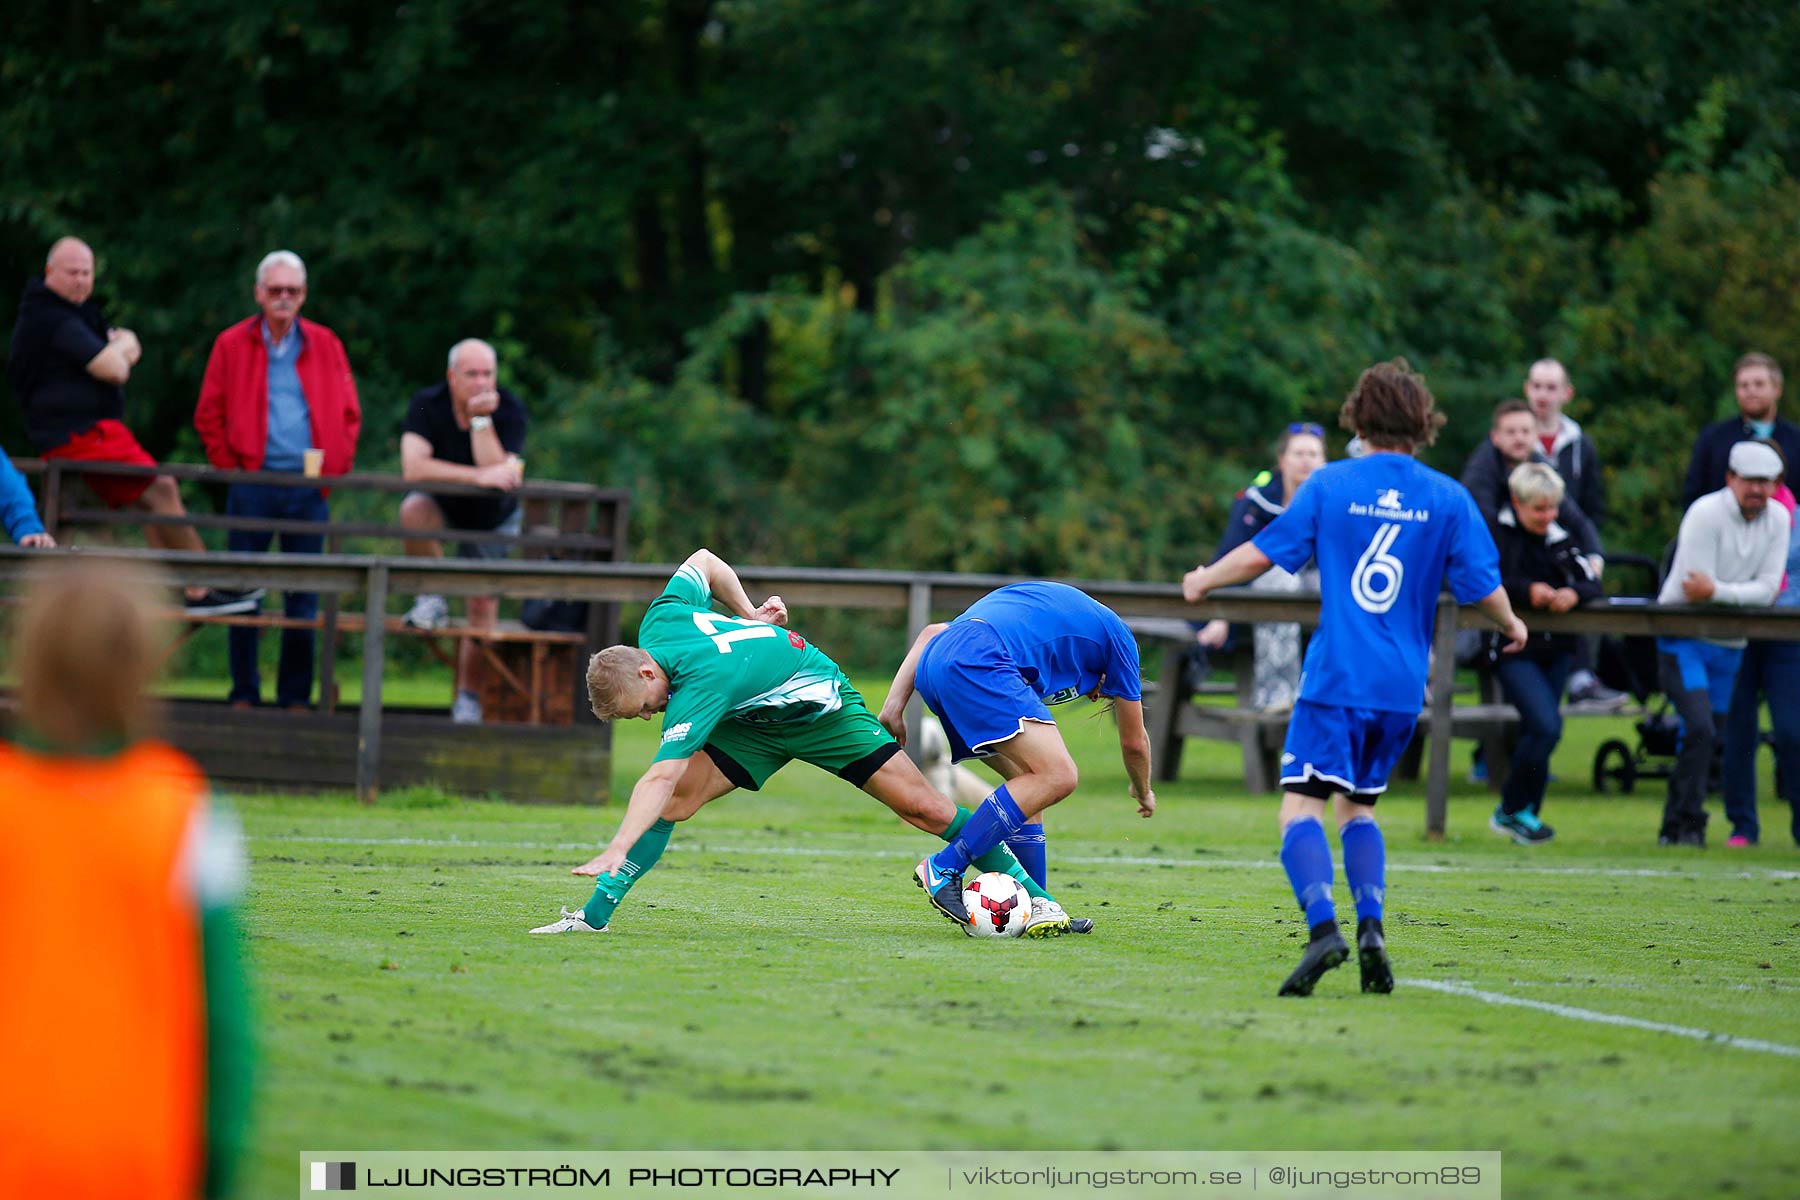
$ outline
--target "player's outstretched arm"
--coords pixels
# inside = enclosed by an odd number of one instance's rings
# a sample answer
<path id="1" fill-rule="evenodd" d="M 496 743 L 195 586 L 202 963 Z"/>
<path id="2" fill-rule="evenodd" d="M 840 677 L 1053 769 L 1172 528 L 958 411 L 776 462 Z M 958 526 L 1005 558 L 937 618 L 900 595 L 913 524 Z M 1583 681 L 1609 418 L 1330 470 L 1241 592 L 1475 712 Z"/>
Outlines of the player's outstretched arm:
<path id="1" fill-rule="evenodd" d="M 1141 701 L 1113 698 L 1111 704 L 1118 729 L 1121 751 L 1130 786 L 1130 796 L 1137 802 L 1139 815 L 1146 818 L 1153 816 L 1156 802 L 1151 783 L 1151 745 L 1144 719 Z"/>
<path id="2" fill-rule="evenodd" d="M 935 623 L 926 626 L 917 637 L 891 682 L 887 697 L 878 716 L 880 722 L 903 748 L 906 744 L 905 708 L 914 692 L 917 666 L 927 644 L 947 627 L 946 623 Z"/>
<path id="3" fill-rule="evenodd" d="M 630 849 L 663 814 L 665 808 L 688 764 L 688 758 L 655 761 L 634 786 L 619 829 L 602 854 L 571 870 L 574 875 L 595 876 L 613 874 L 622 866 Z"/>
<path id="4" fill-rule="evenodd" d="M 738 616 L 777 625 L 785 625 L 788 617 L 787 608 L 779 596 L 771 596 L 760 606 L 752 604 L 735 570 L 726 562 L 708 549 L 702 548 L 690 555 L 683 565 L 692 567 L 701 573 L 714 597 Z"/>
<path id="5" fill-rule="evenodd" d="M 1497 587 L 1473 606 L 1489 618 L 1507 640 L 1502 652 L 1514 653 L 1522 649 L 1528 640 L 1529 632 L 1525 623 L 1514 611 L 1503 587 Z"/>
<path id="6" fill-rule="evenodd" d="M 1211 565 L 1197 567 L 1182 578 L 1183 598 L 1190 603 L 1199 603 L 1214 589 L 1249 582 L 1271 569 L 1272 561 L 1252 542 L 1245 542 Z"/>

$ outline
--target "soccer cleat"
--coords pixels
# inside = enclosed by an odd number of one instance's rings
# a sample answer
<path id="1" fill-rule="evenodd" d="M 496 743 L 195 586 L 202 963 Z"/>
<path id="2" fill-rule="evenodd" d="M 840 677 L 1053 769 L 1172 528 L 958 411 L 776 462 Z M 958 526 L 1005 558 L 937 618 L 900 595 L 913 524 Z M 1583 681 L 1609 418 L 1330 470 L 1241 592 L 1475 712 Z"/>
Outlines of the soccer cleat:
<path id="1" fill-rule="evenodd" d="M 1361 975 L 1361 990 L 1366 993 L 1390 994 L 1394 986 L 1391 964 L 1385 949 L 1384 930 L 1379 918 L 1363 918 L 1358 921 L 1357 945 Z"/>
<path id="2" fill-rule="evenodd" d="M 1091 918 L 1077 917 L 1070 919 L 1069 932 L 1073 934 L 1091 934 L 1095 925 Z"/>
<path id="3" fill-rule="evenodd" d="M 609 932 L 610 924 L 596 928 L 590 925 L 585 918 L 584 911 L 579 909 L 572 911 L 562 907 L 560 918 L 552 923 L 529 930 L 530 934 L 556 934 L 572 932 L 585 932 L 600 933 Z"/>
<path id="4" fill-rule="evenodd" d="M 1513 814 L 1507 814 L 1500 808 L 1496 808 L 1490 818 L 1489 825 L 1492 830 L 1510 838 L 1516 843 L 1522 845 L 1533 845 L 1551 840 L 1554 836 L 1554 830 L 1539 819 L 1535 812 L 1525 809 Z"/>
<path id="5" fill-rule="evenodd" d="M 1031 912 L 1022 931 L 1022 936 L 1036 938 L 1059 937 L 1072 929 L 1072 921 L 1057 902 L 1046 897 L 1032 897 Z"/>
<path id="6" fill-rule="evenodd" d="M 242 614 L 257 611 L 265 594 L 265 588 L 254 588 L 244 590 L 208 589 L 201 597 L 184 600 L 184 614 L 200 616 L 212 616 Z"/>
<path id="7" fill-rule="evenodd" d="M 1334 924 L 1326 933 L 1313 939 L 1306 948 L 1300 963 L 1281 985 L 1278 996 L 1309 996 L 1318 980 L 1328 971 L 1342 964 L 1348 958 L 1348 947 Z"/>
<path id="8" fill-rule="evenodd" d="M 447 603 L 443 596 L 434 594 L 420 594 L 404 618 L 404 624 L 411 628 L 429 631 L 442 628 L 449 623 L 449 611 Z"/>
<path id="9" fill-rule="evenodd" d="M 970 919 L 962 898 L 963 886 L 961 874 L 948 875 L 937 870 L 931 858 L 927 857 L 920 861 L 913 872 L 915 883 L 927 892 L 932 904 L 947 918 L 963 927 L 966 934 L 969 930 Z"/>

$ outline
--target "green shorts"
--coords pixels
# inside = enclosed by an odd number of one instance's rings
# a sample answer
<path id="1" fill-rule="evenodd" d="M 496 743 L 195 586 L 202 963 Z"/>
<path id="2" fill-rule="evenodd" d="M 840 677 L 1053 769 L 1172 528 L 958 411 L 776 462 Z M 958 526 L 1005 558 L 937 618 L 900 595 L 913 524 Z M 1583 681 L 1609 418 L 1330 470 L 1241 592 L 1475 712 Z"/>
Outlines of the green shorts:
<path id="1" fill-rule="evenodd" d="M 842 688 L 843 707 L 810 722 L 798 724 L 756 724 L 727 719 L 715 727 L 704 748 L 725 777 L 736 786 L 755 792 L 784 765 L 796 759 L 821 767 L 860 787 L 899 750 L 898 744 L 867 708 L 860 695 L 847 684 Z"/>

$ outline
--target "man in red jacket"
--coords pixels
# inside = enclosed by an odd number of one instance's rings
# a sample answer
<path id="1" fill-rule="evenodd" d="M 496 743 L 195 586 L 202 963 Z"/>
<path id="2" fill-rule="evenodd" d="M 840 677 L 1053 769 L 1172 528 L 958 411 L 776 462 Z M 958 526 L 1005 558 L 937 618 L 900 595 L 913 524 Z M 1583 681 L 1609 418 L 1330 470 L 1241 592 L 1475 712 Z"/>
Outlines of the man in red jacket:
<path id="1" fill-rule="evenodd" d="M 301 258 L 288 250 L 268 254 L 256 269 L 254 297 L 261 312 L 229 327 L 217 337 L 207 365 L 194 420 L 209 461 L 221 469 L 290 472 L 317 470 L 325 476 L 345 474 L 352 466 L 361 420 L 357 391 L 342 343 L 330 329 L 298 316 L 306 298 L 306 270 Z M 228 491 L 227 513 L 234 516 L 324 522 L 330 518 L 323 491 L 317 488 L 235 484 Z M 292 627 L 283 631 L 275 702 L 282 707 L 302 709 L 309 705 L 314 669 L 314 632 Z M 232 704 L 245 707 L 261 704 L 256 628 L 234 627 L 229 632 Z M 267 531 L 231 530 L 229 551 L 266 552 L 276 535 Z M 285 593 L 285 616 L 310 621 L 317 613 L 316 593 Z M 283 553 L 320 553 L 323 535 L 281 533 Z"/>

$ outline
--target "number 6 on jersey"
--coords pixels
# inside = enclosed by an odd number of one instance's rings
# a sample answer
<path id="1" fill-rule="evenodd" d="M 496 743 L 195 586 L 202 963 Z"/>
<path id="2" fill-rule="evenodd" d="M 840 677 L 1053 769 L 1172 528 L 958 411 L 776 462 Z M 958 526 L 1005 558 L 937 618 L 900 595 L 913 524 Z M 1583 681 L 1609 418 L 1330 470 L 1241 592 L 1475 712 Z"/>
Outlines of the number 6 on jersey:
<path id="1" fill-rule="evenodd" d="M 1397 600 L 1404 573 L 1404 564 L 1389 553 L 1401 529 L 1399 523 L 1382 523 L 1359 559 L 1351 578 L 1351 590 L 1355 602 L 1366 611 L 1378 614 L 1388 612 Z"/>

